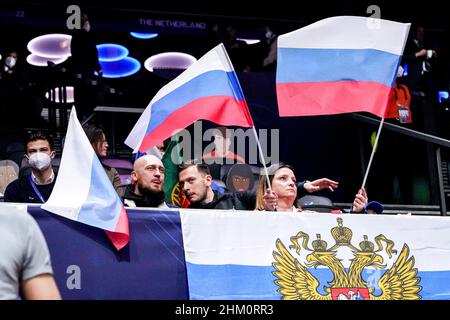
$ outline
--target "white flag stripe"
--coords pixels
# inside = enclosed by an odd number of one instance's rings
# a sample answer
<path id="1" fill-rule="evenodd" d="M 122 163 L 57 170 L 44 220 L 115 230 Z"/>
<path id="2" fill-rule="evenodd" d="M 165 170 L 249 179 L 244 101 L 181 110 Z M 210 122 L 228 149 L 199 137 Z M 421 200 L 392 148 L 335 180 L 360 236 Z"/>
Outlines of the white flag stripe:
<path id="1" fill-rule="evenodd" d="M 387 216 L 383 215 L 340 215 L 317 213 L 273 213 L 250 211 L 235 211 L 231 214 L 227 211 L 180 210 L 186 256 L 186 261 L 191 263 L 207 265 L 218 265 L 229 264 L 259 266 L 269 266 L 274 262 L 273 253 L 278 237 L 287 247 L 291 244 L 290 237 L 295 236 L 300 230 L 308 234 L 311 241 L 316 239 L 316 234 L 321 234 L 321 239 L 327 242 L 329 247 L 335 243 L 330 233 L 331 229 L 337 226 L 336 218 L 342 217 L 344 227 L 350 228 L 353 233 L 352 242 L 357 248 L 366 234 L 369 241 L 375 243 L 374 238 L 380 234 L 395 242 L 395 248 L 399 253 L 404 244 L 408 244 L 415 259 L 415 266 L 421 271 L 427 271 L 450 270 L 450 220 L 442 217 Z M 338 251 L 338 257 L 345 260 L 353 257 L 349 248 L 344 247 Z"/>
<path id="2" fill-rule="evenodd" d="M 147 130 L 147 128 L 150 122 L 151 116 L 151 109 L 150 104 L 144 111 L 136 123 L 128 136 L 125 141 L 126 145 L 133 149 L 133 153 L 137 153 L 140 146 Z"/>
<path id="3" fill-rule="evenodd" d="M 146 131 L 151 119 L 151 114 L 152 106 L 154 103 L 173 91 L 200 75 L 206 72 L 216 70 L 222 70 L 226 72 L 232 72 L 233 68 L 229 61 L 223 44 L 219 44 L 198 60 L 176 78 L 167 84 L 158 91 L 142 114 L 126 139 L 125 144 L 132 148 L 135 154 L 138 150 L 146 133 Z"/>
<path id="4" fill-rule="evenodd" d="M 278 48 L 304 48 L 327 49 L 375 49 L 391 53 L 397 55 L 402 55 L 403 49 L 405 45 L 410 26 L 410 23 L 402 23 L 381 19 L 353 16 L 340 16 L 327 18 L 292 32 L 278 36 Z M 404 39 L 404 42 L 399 42 L 398 39 Z"/>
<path id="5" fill-rule="evenodd" d="M 91 180 L 92 162 L 94 155 L 94 151 L 79 122 L 76 118 L 76 113 L 75 108 L 72 108 L 65 141 L 57 179 L 54 188 L 50 197 L 46 203 L 42 205 L 42 209 L 59 214 L 73 220 L 76 220 L 81 207 L 84 203 L 88 195 Z M 70 185 L 66 185 L 67 181 L 70 181 Z M 58 179 L 63 176 L 65 179 Z M 83 155 L 82 159 L 79 155 Z"/>
<path id="6" fill-rule="evenodd" d="M 150 103 L 151 105 L 169 93 L 198 76 L 206 72 L 214 70 L 222 70 L 226 72 L 231 72 L 233 70 L 229 63 L 225 54 L 225 49 L 222 43 L 221 43 L 207 53 L 182 73 L 176 78 L 161 89 L 155 96 Z"/>

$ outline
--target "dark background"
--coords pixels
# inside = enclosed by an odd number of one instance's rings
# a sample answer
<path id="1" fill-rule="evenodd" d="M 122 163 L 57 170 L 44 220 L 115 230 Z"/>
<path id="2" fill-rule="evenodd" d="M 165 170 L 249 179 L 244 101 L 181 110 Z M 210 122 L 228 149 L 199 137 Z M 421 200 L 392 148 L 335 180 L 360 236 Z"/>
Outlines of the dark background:
<path id="1" fill-rule="evenodd" d="M 411 1 L 294 1 L 282 0 L 268 2 L 222 1 L 153 1 L 139 2 L 134 0 L 120 1 L 86 1 L 50 3 L 43 1 L 3 1 L 0 5 L 0 49 L 2 53 L 8 48 L 15 48 L 19 53 L 19 59 L 24 60 L 29 53 L 26 48 L 28 41 L 37 36 L 48 33 L 66 33 L 67 5 L 79 4 L 82 10 L 89 14 L 92 30 L 99 43 L 120 43 L 130 50 L 130 55 L 142 63 L 142 69 L 132 76 L 118 79 L 104 79 L 105 87 L 117 89 L 114 94 L 104 94 L 104 105 L 144 108 L 159 89 L 174 76 L 147 72 L 143 66 L 145 59 L 154 54 L 167 51 L 179 51 L 191 54 L 199 58 L 211 48 L 209 30 L 214 23 L 235 25 L 241 37 L 263 38 L 265 24 L 273 24 L 280 33 L 288 32 L 327 17 L 339 15 L 352 15 L 369 16 L 366 10 L 369 5 L 376 4 L 381 8 L 381 18 L 404 22 L 422 23 L 425 27 L 427 37 L 439 54 L 438 67 L 436 71 L 437 82 L 440 90 L 449 90 L 449 18 L 443 2 L 431 0 L 419 4 Z M 298 179 L 313 179 L 325 176 L 340 181 L 340 188 L 333 194 L 323 193 L 338 202 L 350 202 L 361 183 L 370 154 L 370 136 L 378 127 L 360 122 L 346 115 L 315 117 L 279 118 L 276 103 L 275 86 L 275 74 L 271 72 L 243 72 L 236 70 L 257 128 L 280 129 L 280 160 L 295 165 Z M 426 144 L 384 129 L 367 186 L 370 198 L 386 203 L 438 204 L 434 161 Z M 206 29 L 192 29 L 168 27 L 155 30 L 140 24 L 141 19 L 158 19 L 176 21 L 199 22 L 205 25 Z M 45 69 L 24 64 L 29 76 L 45 89 L 53 79 Z M 116 119 L 116 136 L 119 143 L 124 140 L 137 119 L 134 115 Z M 448 139 L 448 115 L 442 106 L 435 106 L 439 115 L 434 120 L 437 134 Z M 414 129 L 426 131 L 425 120 L 428 110 L 421 108 L 413 115 Z M 159 32 L 161 36 L 152 40 L 138 40 L 129 35 L 130 31 Z M 109 116 L 100 116 L 96 118 L 111 131 Z M 448 155 L 444 149 L 444 158 L 448 160 Z"/>

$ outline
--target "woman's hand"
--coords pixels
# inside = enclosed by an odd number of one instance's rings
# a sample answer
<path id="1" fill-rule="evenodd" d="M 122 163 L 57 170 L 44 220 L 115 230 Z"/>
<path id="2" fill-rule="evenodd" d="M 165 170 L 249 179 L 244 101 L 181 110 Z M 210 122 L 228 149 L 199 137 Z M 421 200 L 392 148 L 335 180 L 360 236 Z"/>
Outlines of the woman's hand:
<path id="1" fill-rule="evenodd" d="M 352 208 L 352 212 L 357 213 L 364 211 L 364 209 L 367 203 L 368 203 L 368 199 L 367 194 L 364 188 L 361 188 L 355 196 L 355 197 Z"/>
<path id="2" fill-rule="evenodd" d="M 277 207 L 278 196 L 269 188 L 268 188 L 265 193 L 263 197 L 265 210 L 268 211 L 276 211 Z"/>
<path id="3" fill-rule="evenodd" d="M 335 188 L 337 188 L 339 183 L 335 181 L 331 180 L 327 178 L 323 178 L 312 181 L 309 181 L 305 182 L 303 186 L 305 190 L 309 192 L 310 193 L 324 189 L 328 189 L 333 192 Z"/>

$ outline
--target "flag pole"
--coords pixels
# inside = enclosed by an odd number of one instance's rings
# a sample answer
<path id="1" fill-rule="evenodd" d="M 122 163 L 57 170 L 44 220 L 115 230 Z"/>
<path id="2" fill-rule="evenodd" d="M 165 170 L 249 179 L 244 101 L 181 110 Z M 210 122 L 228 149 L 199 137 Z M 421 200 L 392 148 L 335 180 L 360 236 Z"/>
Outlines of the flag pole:
<path id="1" fill-rule="evenodd" d="M 260 158 L 264 168 L 264 170 L 266 177 L 266 181 L 269 188 L 271 189 L 271 185 L 267 168 L 264 156 L 262 152 L 262 148 L 260 144 L 259 138 L 257 134 L 255 126 L 253 124 L 252 129 L 256 140 Z"/>
<path id="2" fill-rule="evenodd" d="M 366 183 L 372 162 L 378 143 L 379 138 L 384 122 L 384 118 L 381 119 L 380 123 L 376 137 L 372 151 L 368 165 L 363 181 L 361 188 L 364 188 Z"/>
<path id="3" fill-rule="evenodd" d="M 253 125 L 252 128 L 253 133 L 255 137 L 257 144 L 259 155 L 264 168 L 264 170 L 266 177 L 266 181 L 269 188 L 271 189 L 271 185 L 267 168 L 264 156 L 262 152 L 262 148 L 260 144 L 259 138 L 257 134 L 256 129 L 253 123 L 253 121 L 248 109 L 245 99 L 244 100 L 247 115 L 250 119 Z M 244 96 L 243 93 L 242 88 L 235 72 L 231 61 L 223 44 L 222 42 L 219 46 L 221 47 L 223 51 L 228 63 L 231 68 L 233 76 L 236 77 L 235 81 L 237 84 L 239 88 L 241 95 Z"/>

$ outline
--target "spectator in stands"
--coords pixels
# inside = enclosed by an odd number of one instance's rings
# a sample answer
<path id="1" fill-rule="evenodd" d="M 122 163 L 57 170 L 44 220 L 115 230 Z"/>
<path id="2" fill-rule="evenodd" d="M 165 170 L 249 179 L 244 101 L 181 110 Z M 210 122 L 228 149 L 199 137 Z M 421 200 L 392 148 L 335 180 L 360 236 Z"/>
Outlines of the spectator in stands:
<path id="1" fill-rule="evenodd" d="M 227 175 L 226 184 L 227 188 L 232 192 L 243 192 L 248 190 L 252 190 L 254 183 L 253 173 L 251 167 L 246 164 L 234 164 L 230 169 Z"/>
<path id="2" fill-rule="evenodd" d="M 267 51 L 267 53 L 263 60 L 263 64 L 262 62 L 264 72 L 265 71 L 275 71 L 276 69 L 277 51 L 277 40 L 278 36 L 275 32 L 273 27 L 269 25 L 265 25 L 265 44 L 267 47 L 266 53 Z"/>
<path id="3" fill-rule="evenodd" d="M 221 193 L 211 188 L 212 180 L 208 165 L 194 160 L 182 164 L 179 173 L 179 182 L 181 187 L 191 203 L 189 208 L 214 209 L 254 210 L 256 203 L 256 194 L 250 191 L 233 193 Z M 312 182 L 306 181 L 298 184 L 298 192 L 297 196 L 300 197 L 306 192 L 312 192 L 327 188 L 331 190 L 337 187 L 337 182 L 325 178 L 321 178 Z M 266 195 L 269 196 L 269 190 Z"/>
<path id="4" fill-rule="evenodd" d="M 33 203 L 43 203 L 47 201 L 53 189 L 56 179 L 56 174 L 53 169 L 51 163 L 55 156 L 51 139 L 46 133 L 38 131 L 31 134 L 27 140 L 26 145 L 26 152 L 25 156 L 31 168 L 31 173 L 20 178 L 10 183 L 5 190 L 4 199 L 5 202 Z"/>
<path id="5" fill-rule="evenodd" d="M 209 28 L 206 39 L 206 44 L 207 44 L 206 48 L 208 51 L 210 50 L 219 44 L 224 42 L 223 36 L 221 28 L 222 28 L 220 24 L 218 23 L 212 23 Z"/>
<path id="6" fill-rule="evenodd" d="M 47 124 L 41 116 L 43 93 L 38 93 L 35 85 L 30 79 L 27 74 L 16 50 L 6 50 L 2 65 L 0 67 L 0 135 L 3 137 L 10 136 L 9 142 L 17 141 L 16 137 L 23 141 L 26 136 L 22 136 L 24 127 L 43 128 L 47 128 Z"/>
<path id="7" fill-rule="evenodd" d="M 249 67 L 248 46 L 246 42 L 237 38 L 237 29 L 232 25 L 226 25 L 224 32 L 223 43 L 229 55 L 234 67 L 235 71 L 249 71 Z"/>
<path id="8" fill-rule="evenodd" d="M 93 125 L 89 125 L 84 128 L 84 130 L 97 156 L 99 157 L 100 161 L 106 157 L 109 146 L 102 128 L 97 127 Z M 106 173 L 114 188 L 120 197 L 124 194 L 123 193 L 120 176 L 117 170 L 107 165 L 102 162 L 102 165 Z"/>
<path id="9" fill-rule="evenodd" d="M 96 105 L 101 105 L 104 99 L 102 90 L 99 89 L 98 77 L 102 77 L 103 71 L 98 59 L 98 51 L 96 47 L 96 41 L 91 29 L 91 25 L 87 14 L 82 14 L 82 26 L 80 30 L 75 29 L 72 35 L 71 46 L 71 52 L 70 65 L 75 76 L 78 80 L 74 84 L 74 96 L 78 114 L 81 121 L 90 114 Z"/>
<path id="10" fill-rule="evenodd" d="M 203 155 L 203 159 L 207 163 L 215 163 L 222 164 L 226 163 L 229 164 L 233 164 L 237 162 L 241 163 L 245 163 L 245 160 L 240 155 L 236 154 L 230 150 L 231 140 L 230 131 L 223 127 L 218 127 L 213 129 L 214 131 L 213 135 L 214 139 L 214 149 L 210 152 Z"/>
<path id="11" fill-rule="evenodd" d="M 256 194 L 256 210 L 277 211 L 287 211 L 294 212 L 301 211 L 301 208 L 298 202 L 297 181 L 293 167 L 283 164 L 275 164 L 268 168 L 269 178 L 272 189 L 268 189 L 266 175 L 261 175 L 258 184 Z M 361 213 L 365 211 L 365 206 L 368 202 L 367 195 L 364 189 L 360 189 L 355 197 L 352 208 L 352 213 Z"/>
<path id="12" fill-rule="evenodd" d="M 132 183 L 127 186 L 123 197 L 123 201 L 126 206 L 133 207 L 149 207 L 168 208 L 168 207 L 164 200 L 165 196 L 163 187 L 164 185 L 165 170 L 163 164 L 159 158 L 153 155 L 144 155 L 136 160 L 133 166 L 133 170 L 131 173 L 131 177 Z"/>
<path id="13" fill-rule="evenodd" d="M 253 193 L 253 195 L 248 192 L 236 193 L 221 193 L 211 188 L 212 178 L 209 168 L 207 164 L 197 162 L 195 161 L 188 162 L 182 165 L 179 172 L 179 181 L 180 185 L 190 202 L 189 208 L 214 209 L 225 209 L 250 210 L 254 208 L 255 198 Z"/>
<path id="14" fill-rule="evenodd" d="M 49 251 L 44 237 L 37 223 L 26 211 L 11 207 L 0 210 L 0 247 L 0 300 L 14 300 L 18 299 L 19 293 L 23 299 L 30 300 L 57 300 L 61 299 L 57 286 L 54 280 Z"/>
<path id="15" fill-rule="evenodd" d="M 408 40 L 403 57 L 403 62 L 408 65 L 408 74 L 405 78 L 406 83 L 412 93 L 428 99 L 431 101 L 437 100 L 437 92 L 435 92 L 435 80 L 433 76 L 432 69 L 434 61 L 437 56 L 436 51 L 431 48 L 429 43 L 426 43 L 425 36 L 425 28 L 421 25 L 416 25 L 411 33 L 412 37 Z"/>

